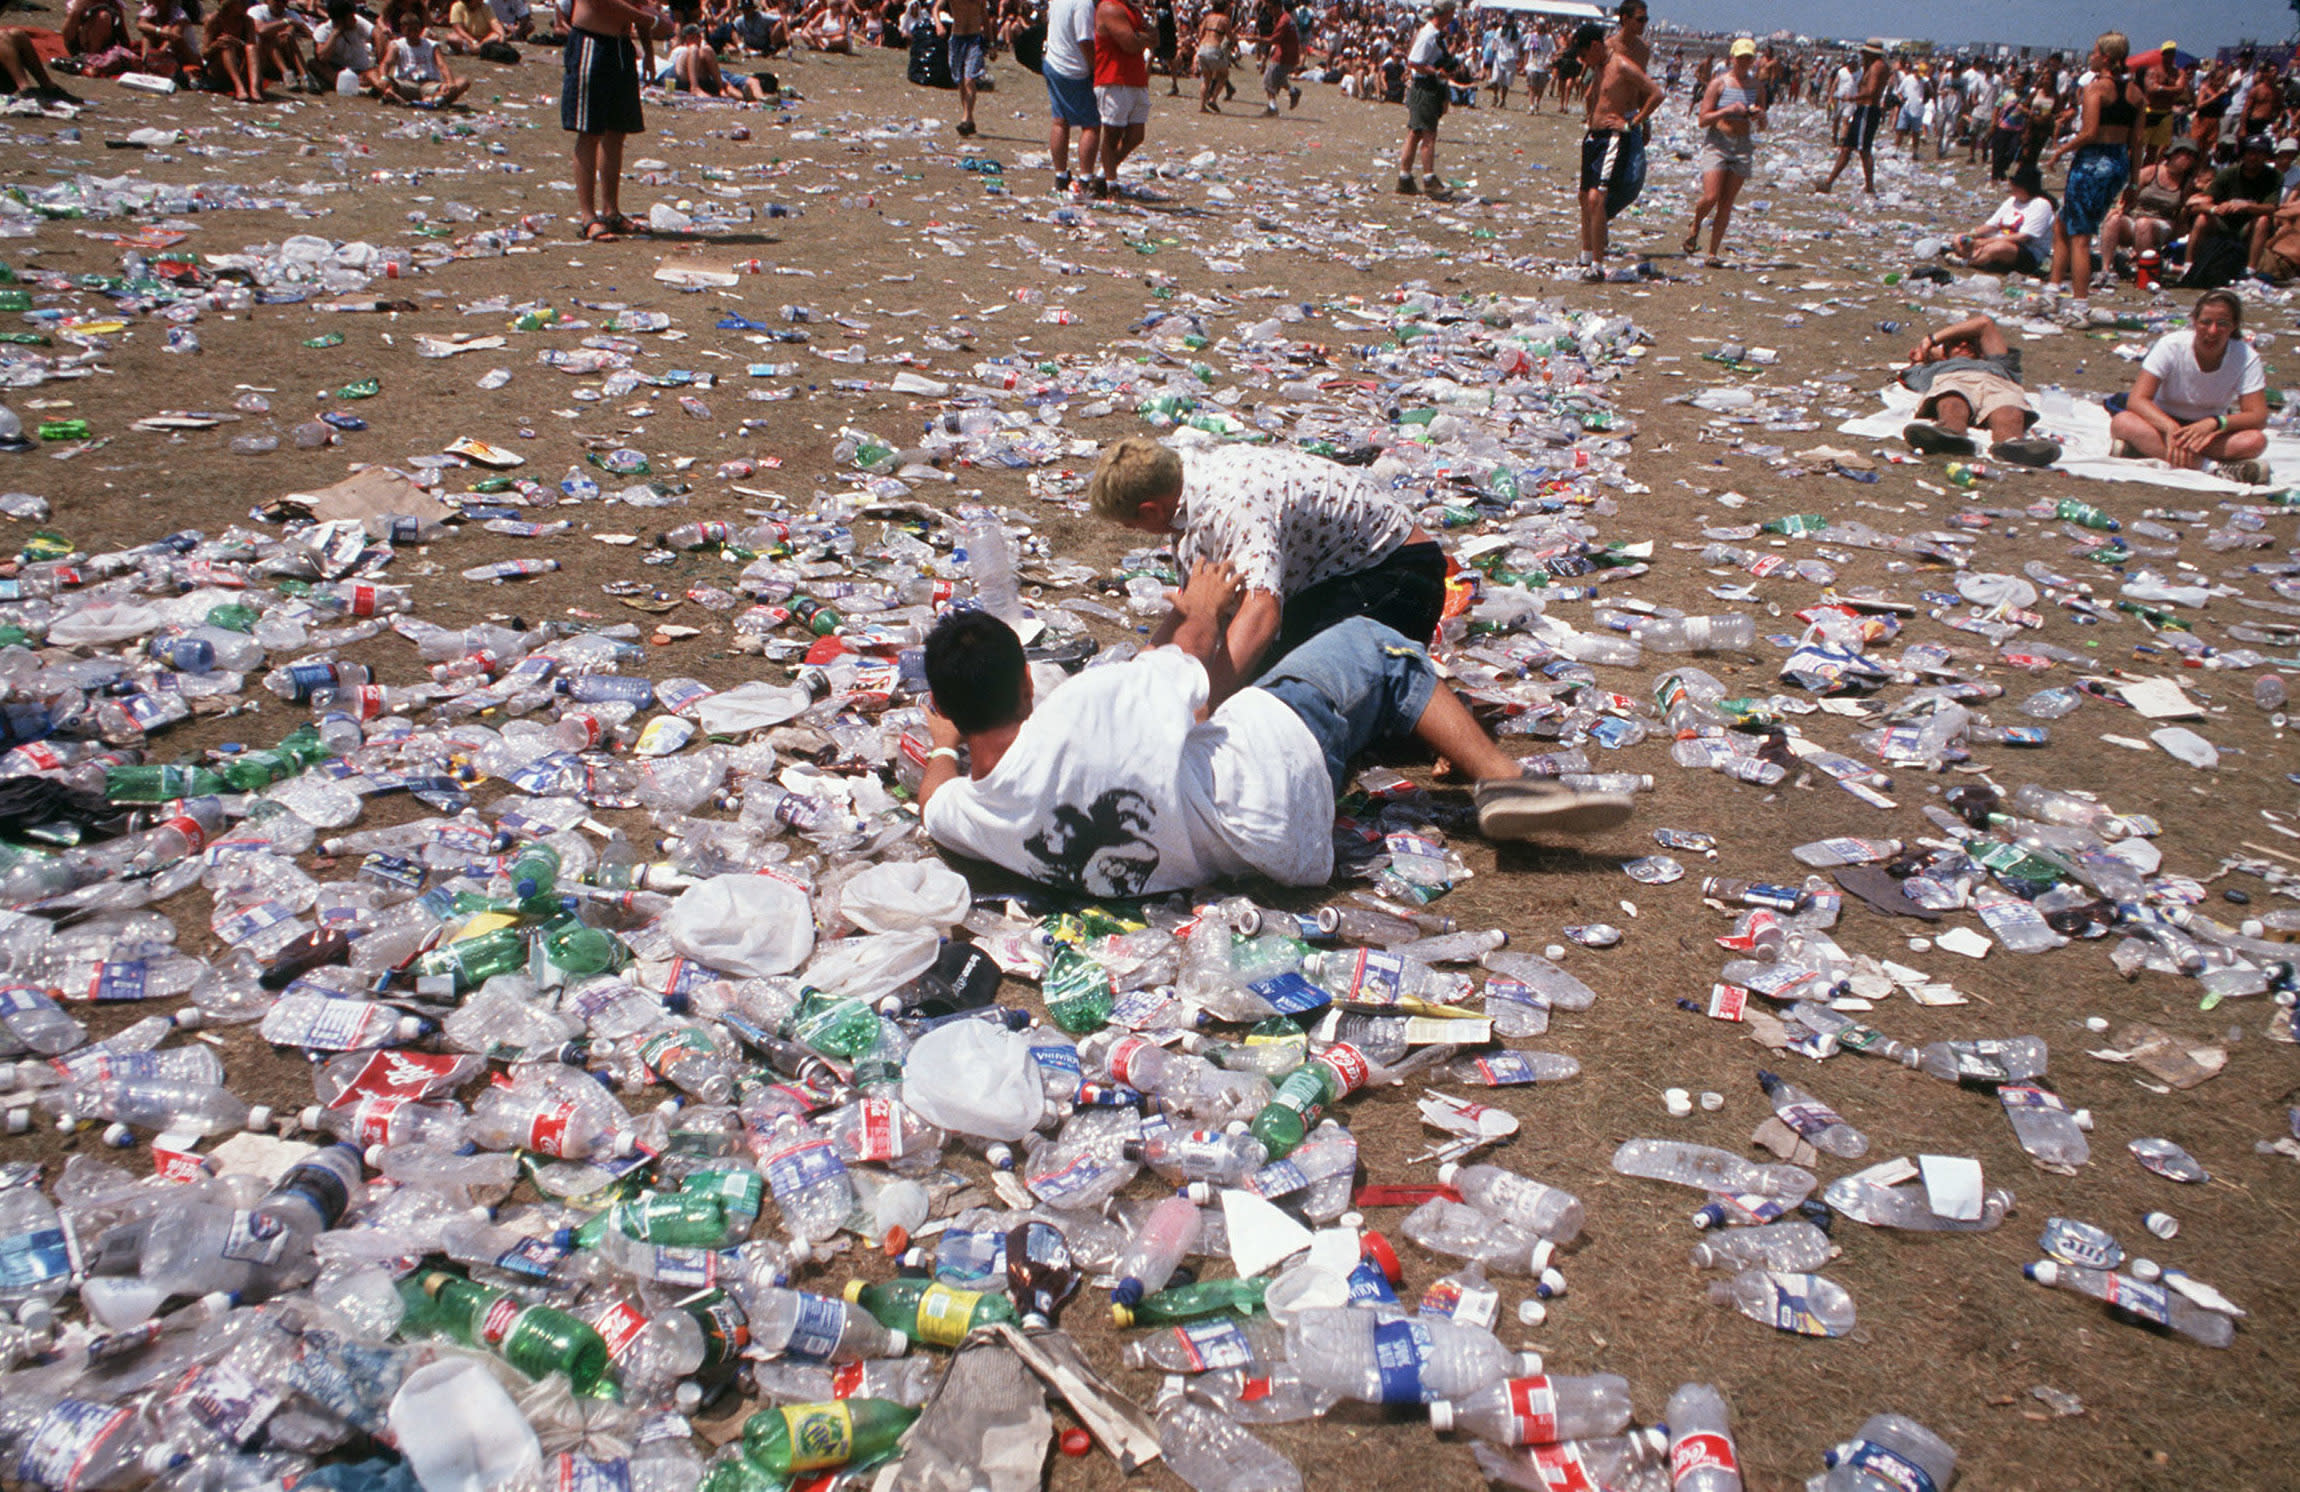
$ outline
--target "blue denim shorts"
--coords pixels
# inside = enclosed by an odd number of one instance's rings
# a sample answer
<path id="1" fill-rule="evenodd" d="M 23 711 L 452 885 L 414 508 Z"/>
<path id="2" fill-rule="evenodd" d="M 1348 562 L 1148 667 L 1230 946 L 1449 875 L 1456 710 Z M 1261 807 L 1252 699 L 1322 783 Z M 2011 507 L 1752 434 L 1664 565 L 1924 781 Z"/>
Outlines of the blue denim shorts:
<path id="1" fill-rule="evenodd" d="M 1375 743 L 1412 733 L 1437 687 L 1436 673 L 1425 651 L 1391 628 L 1363 617 L 1345 621 L 1315 636 L 1279 660 L 1255 687 L 1275 695 L 1299 716 L 1319 743 L 1338 796 L 1346 788 L 1350 760 Z"/>
<path id="2" fill-rule="evenodd" d="M 987 76 L 988 37 L 980 33 L 958 34 L 949 35 L 947 44 L 949 64 L 954 80 L 978 81 Z"/>

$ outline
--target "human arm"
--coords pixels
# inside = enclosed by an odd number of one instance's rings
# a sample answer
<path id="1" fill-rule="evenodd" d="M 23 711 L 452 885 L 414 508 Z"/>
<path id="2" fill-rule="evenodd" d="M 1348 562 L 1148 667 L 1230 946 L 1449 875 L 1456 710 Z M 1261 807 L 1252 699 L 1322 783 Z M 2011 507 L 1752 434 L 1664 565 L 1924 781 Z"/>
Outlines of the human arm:
<path id="1" fill-rule="evenodd" d="M 2191 469 L 2199 464 L 2202 451 L 2223 428 L 2217 419 L 2205 419 L 2184 424 L 2170 415 L 2153 401 L 2161 388 L 2160 376 L 2144 367 L 2127 397 L 2127 410 L 2149 424 L 2165 440 L 2167 461 L 2174 469 Z M 2262 394 L 2259 398 L 2264 418 L 2265 400 Z"/>
<path id="2" fill-rule="evenodd" d="M 930 697 L 925 712 L 932 747 L 917 794 L 917 800 L 922 810 L 935 793 L 958 776 L 958 750 L 961 740 L 957 727 L 936 709 Z"/>
<path id="3" fill-rule="evenodd" d="M 2057 163 L 2076 149 L 2095 142 L 2098 138 L 2100 114 L 2103 100 L 2100 81 L 2083 90 L 2080 99 L 2079 127 L 2073 135 L 2056 148 L 2048 158 L 2048 162 Z"/>
<path id="4" fill-rule="evenodd" d="M 1222 677 L 1211 663 L 1209 669 L 1213 698 L 1218 701 L 1228 696 L 1257 674 L 1257 665 L 1278 633 L 1282 616 L 1281 598 L 1267 589 L 1246 589 L 1225 632 L 1226 677 Z"/>
<path id="5" fill-rule="evenodd" d="M 1214 661 L 1222 641 L 1220 615 L 1238 595 L 1239 583 L 1229 565 L 1201 560 L 1194 565 L 1188 578 L 1175 595 L 1175 613 L 1179 619 L 1171 639 L 1173 645 L 1205 664 L 1212 680 Z"/>
<path id="6" fill-rule="evenodd" d="M 1109 0 L 1104 0 L 1096 7 L 1094 21 L 1094 40 L 1097 47 L 1108 46 L 1118 53 L 1137 55 L 1148 51 L 1151 37 L 1133 24 L 1124 7 Z"/>

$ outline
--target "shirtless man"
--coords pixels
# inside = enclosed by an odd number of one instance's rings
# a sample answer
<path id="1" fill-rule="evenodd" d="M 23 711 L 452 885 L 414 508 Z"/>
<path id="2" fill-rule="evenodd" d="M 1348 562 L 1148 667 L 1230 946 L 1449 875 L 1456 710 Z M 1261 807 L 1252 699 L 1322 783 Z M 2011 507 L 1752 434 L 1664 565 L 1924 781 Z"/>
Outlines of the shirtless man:
<path id="1" fill-rule="evenodd" d="M 1583 64 L 1591 80 L 1585 96 L 1587 119 L 1583 140 L 1580 185 L 1581 224 L 1579 262 L 1586 282 L 1603 281 L 1610 219 L 1635 202 L 1643 180 L 1643 144 L 1645 125 L 1667 97 L 1626 50 L 1608 47 L 1603 26 L 1589 21 L 1576 31 L 1569 52 Z"/>
<path id="2" fill-rule="evenodd" d="M 1650 71 L 1651 48 L 1646 33 L 1648 14 L 1646 0 L 1623 0 L 1617 10 L 1618 29 L 1609 42 L 1609 51 L 1626 57 L 1642 71 Z"/>
<path id="3" fill-rule="evenodd" d="M 1872 38 L 1860 47 L 1862 70 L 1852 98 L 1852 109 L 1844 130 L 1837 160 L 1827 179 L 1814 189 L 1819 195 L 1828 193 L 1857 151 L 1860 158 L 1866 190 L 1875 196 L 1873 144 L 1883 118 L 1883 98 L 1890 71 L 1884 57 L 1883 42 Z"/>
<path id="4" fill-rule="evenodd" d="M 564 70 L 561 106 L 563 132 L 575 135 L 573 158 L 578 214 L 586 241 L 611 241 L 632 229 L 619 210 L 619 191 L 625 140 L 645 129 L 640 95 L 641 75 L 633 30 L 665 24 L 667 17 L 651 5 L 624 0 L 573 0 L 570 31 L 563 58 Z"/>
<path id="5" fill-rule="evenodd" d="M 2158 51 L 2136 60 L 2131 70 L 2146 92 L 2147 102 L 2142 124 L 2142 153 L 2137 167 L 2142 170 L 2159 162 L 2172 142 L 2175 115 L 2191 97 L 2191 73 L 2179 65 L 2177 43 L 2167 40 Z"/>
<path id="6" fill-rule="evenodd" d="M 937 33 L 948 38 L 949 67 L 957 86 L 962 114 L 955 131 L 964 138 L 976 134 L 975 110 L 978 84 L 986 75 L 989 27 L 985 0 L 948 0 L 947 23 L 942 19 L 944 11 L 937 10 Z"/>

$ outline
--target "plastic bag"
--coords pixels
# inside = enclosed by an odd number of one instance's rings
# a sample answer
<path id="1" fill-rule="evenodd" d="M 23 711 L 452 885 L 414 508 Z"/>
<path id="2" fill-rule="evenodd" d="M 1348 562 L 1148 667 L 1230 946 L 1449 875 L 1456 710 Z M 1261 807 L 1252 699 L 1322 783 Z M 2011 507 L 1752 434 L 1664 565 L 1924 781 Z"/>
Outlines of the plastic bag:
<path id="1" fill-rule="evenodd" d="M 842 916 L 867 932 L 882 933 L 930 927 L 942 936 L 963 919 L 970 906 L 970 894 L 966 879 L 946 866 L 924 859 L 880 864 L 861 871 L 849 880 L 841 892 L 839 906 Z"/>
<path id="2" fill-rule="evenodd" d="M 716 970 L 746 978 L 767 977 L 790 972 L 804 962 L 814 949 L 815 931 L 808 894 L 799 886 L 778 876 L 733 874 L 714 877 L 686 890 L 665 916 L 665 925 L 676 950 Z"/>

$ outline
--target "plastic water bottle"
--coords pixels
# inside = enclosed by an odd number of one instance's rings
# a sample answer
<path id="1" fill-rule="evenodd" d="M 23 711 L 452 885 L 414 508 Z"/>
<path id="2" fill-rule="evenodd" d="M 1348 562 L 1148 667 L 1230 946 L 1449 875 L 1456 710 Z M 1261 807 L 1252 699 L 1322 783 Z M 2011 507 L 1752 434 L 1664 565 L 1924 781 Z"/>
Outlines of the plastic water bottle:
<path id="1" fill-rule="evenodd" d="M 2082 1111 L 2072 1112 L 2056 1092 L 2035 1083 L 2006 1083 L 1998 1088 L 1998 1098 L 2023 1150 L 2039 1163 L 2054 1170 L 2071 1171 L 2089 1161 L 2089 1145 L 2084 1132 L 2086 1115 Z"/>
<path id="2" fill-rule="evenodd" d="M 1511 1354 L 1490 1331 L 1439 1318 L 1406 1318 L 1357 1307 L 1302 1310 L 1287 1325 L 1287 1356 L 1308 1380 L 1361 1402 L 1389 1404 L 1461 1400 L 1515 1373 L 1532 1376 L 1542 1369 L 1538 1354 Z"/>
<path id="3" fill-rule="evenodd" d="M 1822 1200 L 1836 1212 L 1868 1225 L 1915 1231 L 1988 1231 L 2000 1225 L 2015 1203 L 2012 1193 L 1992 1188 L 1983 1198 L 1982 1215 L 1976 1219 L 1950 1219 L 1934 1213 L 1922 1188 L 1886 1187 L 1851 1176 L 1834 1181 L 1823 1191 Z"/>
<path id="4" fill-rule="evenodd" d="M 1011 538 L 996 515 L 985 510 L 968 518 L 964 530 L 968 562 L 975 596 L 982 609 L 1010 625 L 1018 624 L 1023 614 L 1016 568 L 1016 555 Z"/>
<path id="5" fill-rule="evenodd" d="M 1227 1369 L 1259 1370 L 1286 1361 L 1284 1329 L 1265 1318 L 1243 1319 L 1233 1315 L 1220 1315 L 1163 1328 L 1148 1337 L 1127 1343 L 1122 1354 L 1129 1367 L 1190 1374 Z"/>
<path id="6" fill-rule="evenodd" d="M 1500 1273 L 1540 1277 L 1555 1247 L 1554 1243 L 1511 1222 L 1468 1205 L 1433 1196 L 1405 1217 L 1399 1228 L 1411 1241 L 1432 1252 L 1464 1258 Z"/>
<path id="7" fill-rule="evenodd" d="M 1759 1164 L 1722 1150 L 1682 1142 L 1654 1139 L 1638 1139 L 1625 1142 L 1612 1157 L 1611 1166 L 1617 1173 L 1688 1186 L 1710 1193 L 1751 1194 L 1775 1198 L 1792 1205 L 1809 1197 L 1819 1182 L 1810 1172 L 1796 1166 Z"/>
<path id="8" fill-rule="evenodd" d="M 1732 1305 L 1750 1318 L 1782 1330 L 1806 1335 L 1839 1337 L 1853 1329 L 1857 1315 L 1851 1297 L 1841 1286 L 1817 1274 L 1749 1269 L 1728 1280 L 1713 1281 L 1709 1287 L 1711 1302 Z"/>
<path id="9" fill-rule="evenodd" d="M 1298 1492 L 1304 1485 L 1300 1472 L 1286 1457 L 1209 1405 L 1187 1395 L 1175 1395 L 1160 1411 L 1157 1422 L 1162 1459 L 1173 1473 L 1196 1492 Z"/>
<path id="10" fill-rule="evenodd" d="M 1534 1234 L 1568 1245 L 1579 1236 L 1585 1221 L 1583 1203 L 1571 1193 L 1490 1164 L 1458 1165 L 1449 1163 L 1439 1168 L 1439 1183 L 1453 1186 L 1471 1206 Z"/>
<path id="11" fill-rule="evenodd" d="M 1642 619 L 1631 626 L 1631 636 L 1641 647 L 1664 653 L 1747 651 L 1754 646 L 1756 636 L 1754 619 L 1742 614 Z"/>
<path id="12" fill-rule="evenodd" d="M 743 1297 L 752 1348 L 765 1354 L 782 1354 L 804 1362 L 839 1364 L 902 1356 L 909 1350 L 909 1338 L 899 1331 L 890 1330 L 864 1310 L 842 1299 L 771 1286 L 747 1292 Z"/>
<path id="13" fill-rule="evenodd" d="M 1672 1492 L 1742 1492 L 1743 1481 L 1739 1472 L 1737 1449 L 1731 1435 L 1731 1408 L 1716 1387 L 1704 1383 L 1684 1383 L 1672 1395 L 1663 1414 L 1670 1436 L 1670 1471 Z"/>
<path id="14" fill-rule="evenodd" d="M 2141 1322 L 2164 1327 L 2210 1347 L 2226 1348 L 2232 1345 L 2235 1327 L 2233 1318 L 2200 1305 L 2160 1283 L 2147 1282 L 2110 1270 L 2095 1270 L 2044 1259 L 2023 1267 L 2024 1275 L 2039 1284 L 2092 1297 Z"/>
<path id="15" fill-rule="evenodd" d="M 789 1117 L 780 1123 L 759 1162 L 792 1237 L 812 1241 L 830 1238 L 856 1210 L 854 1185 L 828 1136 Z"/>
<path id="16" fill-rule="evenodd" d="M 1501 1446 L 1519 1446 L 1615 1435 L 1627 1428 L 1633 1411 L 1628 1381 L 1614 1374 L 1580 1377 L 1539 1375 L 1510 1378 L 1456 1402 L 1437 1400 L 1429 1406 L 1431 1428 L 1442 1435 L 1459 1428 Z"/>
<path id="17" fill-rule="evenodd" d="M 1691 1249 L 1691 1261 L 1696 1269 L 1730 1269 L 1738 1271 L 1752 1267 L 1778 1271 L 1803 1272 L 1817 1269 L 1837 1252 L 1827 1233 L 1813 1223 L 1798 1219 L 1786 1219 L 1767 1224 L 1714 1231 Z"/>
<path id="18" fill-rule="evenodd" d="M 1758 1073 L 1759 1082 L 1782 1122 L 1821 1152 L 1844 1159 L 1855 1159 L 1867 1154 L 1869 1140 L 1817 1097 L 1770 1072 Z"/>
<path id="19" fill-rule="evenodd" d="M 1866 1420 L 1855 1438 L 1830 1449 L 1826 1458 L 1829 1469 L 1823 1484 L 1824 1492 L 1907 1492 L 1911 1489 L 1947 1489 L 1953 1481 L 1957 1457 L 1955 1449 L 1918 1422 L 1895 1413 L 1879 1413 Z"/>
<path id="20" fill-rule="evenodd" d="M 1234 1186 L 1266 1165 L 1269 1156 L 1261 1143 L 1239 1126 L 1229 1130 L 1168 1130 L 1139 1141 L 1128 1141 L 1120 1149 L 1125 1158 L 1141 1162 L 1163 1178 L 1174 1183 L 1209 1183 L 1222 1186 Z"/>
<path id="21" fill-rule="evenodd" d="M 1162 1288 L 1182 1261 L 1195 1248 L 1203 1222 L 1198 1204 L 1187 1196 L 1173 1196 L 1162 1201 L 1151 1210 L 1110 1269 L 1117 1281 L 1111 1296 L 1114 1305 L 1131 1308 L 1145 1296 Z"/>
<path id="22" fill-rule="evenodd" d="M 2049 1054 L 2046 1042 L 2032 1035 L 2011 1038 L 1937 1042 L 1920 1049 L 1916 1064 L 1920 1070 L 1945 1081 L 1987 1086 L 2028 1080 L 2045 1074 Z"/>
<path id="23" fill-rule="evenodd" d="M 16 1057 L 28 1052 L 51 1057 L 79 1046 L 86 1040 L 85 1028 L 42 990 L 29 985 L 8 985 L 0 988 L 0 1056 Z"/>

